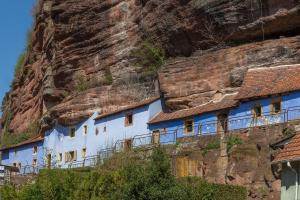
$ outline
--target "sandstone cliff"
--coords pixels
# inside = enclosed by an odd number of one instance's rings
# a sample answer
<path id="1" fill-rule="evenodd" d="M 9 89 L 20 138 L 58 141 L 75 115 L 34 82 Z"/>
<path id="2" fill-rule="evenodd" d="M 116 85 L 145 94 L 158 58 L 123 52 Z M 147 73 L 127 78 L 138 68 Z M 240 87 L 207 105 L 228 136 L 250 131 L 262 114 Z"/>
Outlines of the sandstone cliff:
<path id="1" fill-rule="evenodd" d="M 34 121 L 42 119 L 44 125 L 51 125 L 52 120 L 56 118 L 66 124 L 76 122 L 96 111 L 104 111 L 116 108 L 141 99 L 153 94 L 155 89 L 154 79 L 141 80 L 137 78 L 142 71 L 131 63 L 131 52 L 144 41 L 149 38 L 162 46 L 166 53 L 168 60 L 159 73 L 160 91 L 164 94 L 171 109 L 178 109 L 198 105 L 211 99 L 236 90 L 243 79 L 243 73 L 247 68 L 259 66 L 269 66 L 279 64 L 299 63 L 300 36 L 298 37 L 300 26 L 300 6 L 297 0 L 180 0 L 84 0 L 40 0 L 36 10 L 36 19 L 32 36 L 32 49 L 28 52 L 21 76 L 14 80 L 10 91 L 3 101 L 3 125 L 7 123 L 12 132 L 22 132 Z"/>

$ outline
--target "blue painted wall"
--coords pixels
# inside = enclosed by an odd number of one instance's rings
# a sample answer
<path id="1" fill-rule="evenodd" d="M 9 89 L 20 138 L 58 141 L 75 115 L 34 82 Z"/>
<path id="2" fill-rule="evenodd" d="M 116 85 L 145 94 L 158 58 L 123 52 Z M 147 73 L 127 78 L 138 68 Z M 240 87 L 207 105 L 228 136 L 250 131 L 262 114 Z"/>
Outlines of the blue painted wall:
<path id="1" fill-rule="evenodd" d="M 231 109 L 229 116 L 229 120 L 228 127 L 229 125 L 229 130 L 233 130 L 251 127 L 252 126 L 257 126 L 266 125 L 283 122 L 287 120 L 292 120 L 300 118 L 300 92 L 294 92 L 287 94 L 280 97 L 278 96 L 260 99 L 247 102 L 241 102 L 239 106 Z M 282 112 L 275 115 L 271 113 L 271 107 L 272 101 L 279 98 L 283 99 L 282 100 Z M 255 119 L 252 116 L 252 108 L 256 105 L 261 105 L 263 114 L 262 117 Z"/>
<path id="2" fill-rule="evenodd" d="M 229 111 L 228 130 L 231 131 L 239 129 L 247 128 L 251 126 L 258 126 L 278 123 L 290 120 L 300 119 L 300 92 L 291 92 L 291 93 L 283 95 L 280 97 L 277 96 L 244 102 L 241 102 L 239 106 L 230 109 Z M 161 130 L 161 134 L 160 139 L 162 144 L 168 144 L 176 142 L 176 138 L 191 136 L 184 134 L 184 119 L 177 119 L 173 120 L 149 125 L 151 132 L 155 130 Z M 194 121 L 194 133 L 190 135 L 196 134 L 200 134 L 204 135 L 209 134 L 215 134 L 217 131 L 217 112 L 211 112 L 209 113 L 202 114 L 191 117 Z M 278 98 L 281 98 L 282 104 L 282 112 L 278 114 L 271 114 L 271 103 Z M 259 118 L 254 119 L 252 115 L 252 108 L 256 105 L 261 105 L 262 107 L 263 116 Z"/>
<path id="3" fill-rule="evenodd" d="M 85 159 L 82 155 L 82 150 L 86 147 L 86 157 L 91 156 L 96 154 L 97 150 L 96 143 L 97 145 L 97 140 L 100 140 L 100 137 L 92 139 L 92 140 L 88 138 L 93 137 L 93 133 L 95 135 L 94 118 L 99 114 L 94 113 L 90 118 L 73 126 L 65 127 L 66 126 L 56 125 L 53 129 L 46 131 L 44 141 L 45 155 L 51 154 L 52 160 L 52 165 L 60 166 L 64 168 L 68 167 L 68 163 L 65 162 L 65 152 L 76 151 L 77 153 L 77 161 L 81 161 Z M 75 127 L 75 137 L 70 137 L 70 128 Z M 85 124 L 87 127 L 87 134 L 84 134 L 84 128 Z M 59 161 L 59 156 L 60 152 L 62 155 L 62 162 Z"/>
<path id="4" fill-rule="evenodd" d="M 160 130 L 161 134 L 160 138 L 160 142 L 163 144 L 169 144 L 174 143 L 176 142 L 176 138 L 188 137 L 189 136 L 201 134 L 204 135 L 210 134 L 214 134 L 217 132 L 217 128 L 216 124 L 217 116 L 215 112 L 209 112 L 211 113 L 206 113 L 199 115 L 193 116 L 186 119 L 193 119 L 194 121 L 194 132 L 190 134 L 185 134 L 184 131 L 184 119 L 178 119 L 154 124 L 150 124 L 149 127 L 151 131 L 152 132 L 156 130 Z"/>
<path id="5" fill-rule="evenodd" d="M 115 145 L 117 141 L 121 140 L 134 138 L 135 136 L 140 135 L 149 134 L 150 132 L 148 125 L 149 120 L 160 112 L 162 111 L 162 107 L 161 100 L 157 100 L 149 105 L 122 112 L 117 114 L 100 119 L 95 121 L 95 128 L 98 128 L 101 139 L 97 145 L 102 149 L 109 148 Z M 139 146 L 145 144 L 151 143 L 151 138 L 142 138 L 139 140 L 135 140 L 134 146 Z M 133 113 L 133 124 L 130 126 L 125 126 L 125 117 L 127 113 Z M 122 144 L 117 142 L 117 149 L 122 148 Z M 104 132 L 104 127 L 106 127 L 106 132 Z"/>
<path id="6" fill-rule="evenodd" d="M 33 159 L 37 159 L 37 165 L 43 165 L 44 163 L 44 156 L 43 141 L 39 141 L 39 142 L 28 144 L 18 147 L 5 150 L 2 153 L 2 163 L 0 164 L 11 166 L 13 166 L 13 163 L 21 163 L 21 167 L 30 166 L 32 166 L 33 160 Z M 37 145 L 37 153 L 33 155 L 33 147 Z M 15 151 L 16 149 L 16 153 L 15 155 Z"/>
<path id="7" fill-rule="evenodd" d="M 97 117 L 98 113 L 94 113 L 90 118 L 74 126 L 76 130 L 75 133 L 75 137 L 70 138 L 69 133 L 70 127 L 66 127 L 59 125 L 55 126 L 55 128 L 46 132 L 44 142 L 44 146 L 48 154 L 52 155 L 53 164 L 60 166 L 64 168 L 68 167 L 68 163 L 65 162 L 65 152 L 76 151 L 77 153 L 77 161 L 81 161 L 85 159 L 82 156 L 82 149 L 86 147 L 86 157 L 98 155 L 99 150 L 113 147 L 118 140 L 122 140 L 132 138 L 137 135 L 147 134 L 151 131 L 148 128 L 147 122 L 155 115 L 159 113 L 162 109 L 161 101 L 157 100 L 149 105 L 114 114 L 95 121 L 94 119 Z M 125 117 L 127 113 L 133 113 L 133 124 L 130 126 L 125 126 Z M 63 161 L 58 163 L 59 153 L 63 153 Z M 84 128 L 85 124 L 88 128 L 88 133 L 84 136 Z M 147 142 L 143 142 L 135 145 L 141 145 Z M 120 143 L 118 148 L 122 148 Z M 98 134 L 96 134 L 96 129 L 98 130 Z M 104 127 L 106 127 L 106 131 L 104 131 Z"/>

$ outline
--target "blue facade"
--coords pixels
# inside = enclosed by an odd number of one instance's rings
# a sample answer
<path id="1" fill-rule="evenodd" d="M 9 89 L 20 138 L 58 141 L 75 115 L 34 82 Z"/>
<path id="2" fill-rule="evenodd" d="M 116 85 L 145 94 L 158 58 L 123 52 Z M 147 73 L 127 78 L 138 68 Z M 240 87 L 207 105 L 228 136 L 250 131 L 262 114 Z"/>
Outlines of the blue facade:
<path id="1" fill-rule="evenodd" d="M 36 160 L 36 165 L 48 165 L 66 168 L 72 163 L 77 162 L 81 162 L 92 156 L 98 155 L 103 149 L 112 148 L 118 151 L 124 150 L 127 144 L 133 148 L 153 143 L 154 139 L 154 134 L 158 129 L 160 133 L 159 138 L 161 144 L 174 144 L 178 138 L 182 138 L 197 135 L 203 135 L 216 134 L 220 125 L 218 121 L 218 110 L 184 118 L 171 120 L 152 124 L 147 123 L 162 111 L 162 103 L 160 99 L 146 105 L 125 110 L 95 119 L 99 113 L 95 113 L 87 119 L 73 126 L 63 126 L 58 124 L 52 129 L 45 132 L 44 141 L 27 144 L 8 149 L 2 151 L 2 164 L 6 165 L 21 164 L 22 167 L 30 165 Z M 229 131 L 263 125 L 285 122 L 291 120 L 300 119 L 300 91 L 285 94 L 280 96 L 276 96 L 247 101 L 242 101 L 238 106 L 224 110 L 228 115 L 226 123 Z M 260 107 L 260 117 L 253 117 L 253 108 L 258 106 Z M 280 112 L 274 113 L 274 103 L 280 103 Z M 186 124 L 188 122 L 192 128 L 187 131 Z M 37 153 L 33 155 L 33 149 L 37 145 Z"/>
<path id="2" fill-rule="evenodd" d="M 43 141 L 27 144 L 13 148 L 10 148 L 2 151 L 2 162 L 1 164 L 9 166 L 14 166 L 14 165 L 21 168 L 23 167 L 30 166 L 37 167 L 44 164 L 44 156 Z"/>
<path id="3" fill-rule="evenodd" d="M 196 135 L 202 135 L 215 134 L 217 131 L 217 126 L 216 122 L 217 120 L 217 116 L 215 112 L 209 112 L 211 113 L 206 113 L 194 116 L 189 117 L 185 119 L 177 119 L 158 123 L 152 124 L 149 125 L 149 127 L 152 132 L 158 130 L 160 131 L 160 143 L 165 144 L 170 144 L 176 142 L 176 138 L 181 138 Z M 193 124 L 193 131 L 188 133 L 187 134 L 184 126 L 186 120 L 192 120 Z"/>
<path id="4" fill-rule="evenodd" d="M 233 130 L 247 128 L 255 126 L 269 125 L 272 124 L 285 122 L 291 120 L 300 119 L 300 92 L 294 92 L 280 96 L 276 96 L 254 100 L 246 102 L 241 102 L 239 106 L 231 109 L 230 111 L 228 124 L 229 130 Z M 253 108 L 256 106 L 261 106 L 262 112 L 262 117 L 253 117 Z M 281 112 L 277 113 L 272 112 L 272 103 L 279 102 L 281 103 Z"/>
<path id="5" fill-rule="evenodd" d="M 293 120 L 300 119 L 300 93 L 299 91 L 293 92 L 280 96 L 276 96 L 254 100 L 242 102 L 237 106 L 232 108 L 228 109 L 228 117 L 226 122 L 228 131 L 232 131 L 251 127 L 256 126 L 268 125 L 285 122 Z M 187 137 L 195 135 L 199 135 L 216 134 L 218 130 L 218 116 L 217 118 L 218 111 L 212 111 L 214 112 L 205 113 L 189 117 L 185 119 L 178 119 L 150 124 L 150 129 L 152 132 L 158 130 L 160 131 L 160 142 L 163 144 L 168 144 L 175 143 L 177 138 Z M 193 132 L 188 134 L 185 133 L 185 120 L 187 119 L 192 119 L 194 124 L 193 125 Z M 261 106 L 261 112 L 262 116 L 258 117 L 254 117 L 253 110 L 254 106 Z M 273 107 L 274 103 L 279 103 L 281 111 L 276 113 L 275 114 Z"/>
<path id="6" fill-rule="evenodd" d="M 157 100 L 149 105 L 121 112 L 114 115 L 108 116 L 101 119 L 95 121 L 95 128 L 99 130 L 99 134 L 101 138 L 98 143 L 98 148 L 103 149 L 108 148 L 116 145 L 117 150 L 123 149 L 123 141 L 127 139 L 132 139 L 136 136 L 140 135 L 149 134 L 151 130 L 149 129 L 148 124 L 149 120 L 160 112 L 162 111 L 162 105 L 161 100 Z M 142 140 L 133 140 L 135 143 L 132 144 L 132 146 L 138 146 L 151 143 L 150 139 L 144 139 Z M 131 125 L 127 126 L 125 124 L 125 119 L 127 114 L 132 114 L 133 122 Z"/>
<path id="7" fill-rule="evenodd" d="M 47 155 L 51 155 L 51 165 L 58 166 L 64 168 L 68 167 L 71 162 L 68 158 L 68 152 L 74 152 L 74 157 L 70 160 L 82 161 L 91 156 L 97 155 L 101 149 L 111 148 L 112 147 L 123 148 L 123 143 L 117 141 L 122 141 L 125 139 L 130 139 L 138 135 L 147 134 L 149 133 L 149 131 L 147 123 L 151 118 L 162 110 L 161 101 L 157 100 L 152 103 L 151 104 L 113 114 L 102 118 L 96 121 L 95 119 L 99 113 L 94 113 L 90 118 L 74 126 L 67 127 L 59 125 L 56 125 L 53 129 L 49 130 L 45 133 L 44 146 Z M 127 114 L 132 114 L 132 124 L 125 126 L 125 118 Z M 69 136 L 71 128 L 75 128 L 75 133 L 74 137 Z"/>

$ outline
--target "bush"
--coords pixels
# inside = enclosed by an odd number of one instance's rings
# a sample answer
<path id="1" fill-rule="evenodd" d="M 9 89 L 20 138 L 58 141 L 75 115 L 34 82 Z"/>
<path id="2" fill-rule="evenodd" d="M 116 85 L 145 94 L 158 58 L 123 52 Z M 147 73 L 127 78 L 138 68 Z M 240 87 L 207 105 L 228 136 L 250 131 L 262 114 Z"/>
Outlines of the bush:
<path id="1" fill-rule="evenodd" d="M 15 66 L 14 76 L 17 77 L 19 77 L 21 74 L 25 59 L 26 53 L 27 52 L 22 52 L 20 56 L 18 58 L 17 62 Z"/>
<path id="2" fill-rule="evenodd" d="M 177 179 L 171 174 L 170 161 L 167 155 L 160 149 L 155 149 L 150 157 L 146 162 L 142 157 L 143 156 L 139 151 L 135 156 L 123 154 L 119 155 L 111 161 L 95 169 L 78 170 L 45 170 L 41 172 L 33 183 L 24 186 L 17 190 L 11 186 L 6 186 L 0 190 L 4 200 L 16 200 L 14 199 L 26 200 L 105 200 L 176 200 L 242 200 L 246 199 L 246 190 L 241 187 L 214 184 L 210 184 L 199 178 L 187 178 Z M 116 163 L 116 166 L 111 166 L 111 164 L 118 161 L 122 163 Z"/>
<path id="3" fill-rule="evenodd" d="M 34 122 L 30 124 L 26 131 L 16 134 L 11 133 L 8 131 L 8 127 L 5 126 L 4 129 L 4 133 L 2 134 L 1 141 L 1 147 L 5 147 L 20 143 L 21 142 L 25 141 L 37 135 L 40 127 L 38 122 Z M 8 124 L 7 126 L 9 126 Z"/>
<path id="4" fill-rule="evenodd" d="M 164 65 L 166 59 L 164 50 L 160 45 L 149 40 L 144 40 L 141 44 L 139 48 L 132 51 L 131 52 L 130 56 L 132 57 L 132 64 L 137 67 L 141 70 L 143 79 L 152 78 L 156 78 L 158 70 L 160 69 L 162 65 Z"/>
<path id="5" fill-rule="evenodd" d="M 242 141 L 239 137 L 235 136 L 229 136 L 228 140 L 227 141 L 227 152 L 229 152 L 232 147 L 236 145 L 242 144 Z"/>
<path id="6" fill-rule="evenodd" d="M 203 150 L 202 155 L 205 156 L 206 155 L 208 151 L 216 149 L 220 149 L 220 143 L 218 142 L 212 142 L 214 143 L 210 143 L 206 145 L 206 146 Z"/>

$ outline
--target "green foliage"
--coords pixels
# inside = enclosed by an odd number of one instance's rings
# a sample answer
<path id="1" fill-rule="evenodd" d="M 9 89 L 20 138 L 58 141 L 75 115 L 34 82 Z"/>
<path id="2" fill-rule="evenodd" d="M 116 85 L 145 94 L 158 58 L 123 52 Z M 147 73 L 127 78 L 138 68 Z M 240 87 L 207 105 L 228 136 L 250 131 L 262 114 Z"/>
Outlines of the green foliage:
<path id="1" fill-rule="evenodd" d="M 20 56 L 18 58 L 17 62 L 15 66 L 15 70 L 14 73 L 15 77 L 19 77 L 21 74 L 23 65 L 25 60 L 26 52 L 22 52 Z"/>
<path id="2" fill-rule="evenodd" d="M 166 200 L 230 200 L 242 200 L 246 199 L 246 192 L 245 188 L 233 186 L 210 184 L 199 178 L 187 178 L 177 179 L 171 174 L 170 161 L 168 157 L 163 150 L 158 148 L 154 150 L 150 158 L 145 161 L 140 153 L 134 156 L 130 155 L 118 155 L 111 161 L 97 168 L 81 170 L 76 169 L 70 170 L 45 170 L 41 172 L 33 183 L 24 186 L 17 190 L 11 186 L 6 186 L 0 190 L 4 200 L 93 200 Z M 115 162 L 120 162 L 115 165 L 111 165 Z"/>
<path id="3" fill-rule="evenodd" d="M 160 45 L 149 40 L 145 40 L 147 41 L 143 41 L 139 48 L 134 50 L 131 52 L 132 62 L 133 65 L 141 69 L 142 73 L 143 78 L 152 77 L 156 77 L 158 71 L 165 62 L 166 59 L 164 50 Z"/>
<path id="4" fill-rule="evenodd" d="M 228 140 L 227 141 L 227 152 L 229 152 L 232 147 L 236 145 L 242 144 L 242 141 L 239 137 L 235 136 L 231 136 L 233 135 L 229 136 Z"/>
<path id="5" fill-rule="evenodd" d="M 79 92 L 82 92 L 91 88 L 100 87 L 98 86 L 108 85 L 112 84 L 112 76 L 110 70 L 105 70 L 105 79 L 103 80 L 98 80 L 97 78 L 89 79 L 89 80 L 82 76 L 77 77 L 76 80 L 77 80 L 75 86 L 75 90 Z"/>
<path id="6" fill-rule="evenodd" d="M 295 130 L 293 128 L 289 127 L 285 128 L 283 131 L 283 135 L 285 136 L 289 136 L 295 133 Z"/>
<path id="7" fill-rule="evenodd" d="M 8 129 L 8 127 L 4 127 L 4 132 L 1 138 L 1 147 L 5 147 L 20 143 L 21 142 L 25 141 L 37 135 L 39 130 L 39 124 L 38 122 L 34 122 L 30 124 L 27 130 L 21 133 L 16 134 L 10 133 L 9 132 L 7 129 Z"/>
<path id="8" fill-rule="evenodd" d="M 206 155 L 208 151 L 216 149 L 220 149 L 220 143 L 218 142 L 214 142 L 207 144 L 205 148 L 203 150 L 202 155 L 205 156 Z"/>
<path id="9" fill-rule="evenodd" d="M 105 83 L 106 81 L 105 85 L 109 85 L 113 83 L 113 79 L 112 74 L 110 70 L 110 67 L 106 67 L 105 70 Z"/>

